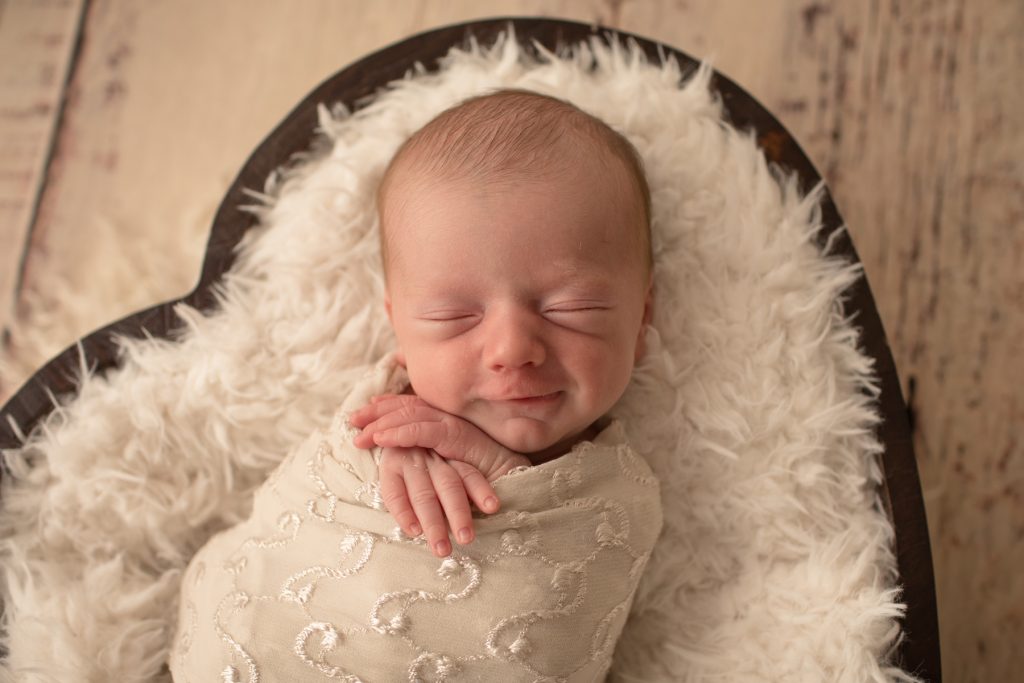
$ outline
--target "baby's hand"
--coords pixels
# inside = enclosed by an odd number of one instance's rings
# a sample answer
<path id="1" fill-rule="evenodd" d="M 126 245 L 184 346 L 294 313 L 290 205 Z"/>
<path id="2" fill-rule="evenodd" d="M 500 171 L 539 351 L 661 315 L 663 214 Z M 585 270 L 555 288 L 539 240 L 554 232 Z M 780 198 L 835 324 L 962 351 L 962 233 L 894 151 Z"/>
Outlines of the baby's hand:
<path id="1" fill-rule="evenodd" d="M 474 466 L 490 483 L 515 467 L 531 464 L 526 457 L 501 445 L 470 422 L 433 407 L 415 395 L 388 395 L 376 396 L 370 404 L 353 413 L 350 420 L 351 424 L 362 431 L 353 442 L 359 448 L 386 447 L 422 448 L 432 450 L 447 460 L 459 461 Z"/>
<path id="2" fill-rule="evenodd" d="M 449 524 L 456 541 L 464 546 L 474 539 L 469 498 L 484 512 L 496 512 L 500 505 L 489 483 L 475 467 L 459 461 L 446 461 L 435 453 L 423 448 L 406 448 L 384 447 L 379 466 L 381 495 L 385 505 L 406 535 L 414 537 L 424 533 L 429 546 L 437 557 L 446 557 L 451 551 L 448 535 Z"/>
<path id="3" fill-rule="evenodd" d="M 472 518 L 469 506 L 469 498 L 485 513 L 497 512 L 499 502 L 490 482 L 517 466 L 530 464 L 525 457 L 500 445 L 472 424 L 432 407 L 417 397 L 389 395 L 375 398 L 373 403 L 354 413 L 351 418 L 352 425 L 364 431 L 353 441 L 357 447 L 369 448 L 378 445 L 383 447 L 380 469 L 381 492 L 385 505 L 407 535 L 417 536 L 424 531 L 429 545 L 438 557 L 446 556 L 451 552 L 445 518 L 458 542 L 463 545 L 473 540 Z"/>

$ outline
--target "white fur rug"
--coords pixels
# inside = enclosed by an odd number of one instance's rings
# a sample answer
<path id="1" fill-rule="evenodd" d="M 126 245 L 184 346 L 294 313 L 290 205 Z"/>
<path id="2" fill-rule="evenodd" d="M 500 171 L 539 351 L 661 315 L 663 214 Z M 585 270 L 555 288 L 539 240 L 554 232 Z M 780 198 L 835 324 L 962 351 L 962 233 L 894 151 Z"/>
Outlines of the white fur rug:
<path id="1" fill-rule="evenodd" d="M 725 125 L 704 67 L 680 87 L 677 65 L 648 65 L 632 50 L 583 47 L 573 56 L 531 60 L 507 40 L 491 50 L 452 51 L 441 74 L 416 73 L 353 115 L 324 107 L 320 127 L 333 146 L 268 182 L 259 228 L 251 231 L 221 289 L 222 309 L 206 315 L 180 307 L 186 325 L 176 340 L 125 341 L 122 370 L 84 380 L 79 397 L 53 413 L 22 450 L 5 454 L 17 476 L 5 478 L 0 509 L 0 554 L 8 657 L 0 674 L 22 681 L 168 681 L 163 665 L 173 633 L 179 577 L 192 554 L 212 533 L 246 516 L 254 487 L 314 427 L 324 425 L 353 380 L 351 367 L 378 359 L 393 343 L 384 312 L 372 190 L 398 143 L 433 115 L 462 98 L 499 86 L 530 88 L 569 99 L 621 129 L 633 140 L 647 164 L 654 207 L 657 306 L 649 353 L 616 411 L 662 482 L 666 524 L 615 657 L 614 680 L 839 681 L 911 680 L 886 662 L 900 635 L 892 530 L 879 504 L 872 363 L 856 350 L 857 332 L 844 316 L 840 296 L 860 272 L 815 248 L 819 196 L 799 197 L 795 182 L 770 170 L 752 138 Z"/>

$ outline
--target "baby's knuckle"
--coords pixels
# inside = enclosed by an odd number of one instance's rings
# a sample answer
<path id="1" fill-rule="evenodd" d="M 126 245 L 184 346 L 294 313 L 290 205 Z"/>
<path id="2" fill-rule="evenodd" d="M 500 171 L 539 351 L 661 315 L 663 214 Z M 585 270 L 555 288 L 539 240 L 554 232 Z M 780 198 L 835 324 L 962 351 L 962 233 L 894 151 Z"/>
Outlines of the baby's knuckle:
<path id="1" fill-rule="evenodd" d="M 386 508 L 390 511 L 400 514 L 407 509 L 407 499 L 405 493 L 399 489 L 391 489 L 386 487 L 382 487 L 381 494 L 381 498 Z"/>
<path id="2" fill-rule="evenodd" d="M 480 469 L 468 463 L 460 463 L 460 466 L 456 470 L 463 481 L 468 482 L 479 479 L 486 479 Z"/>
<path id="3" fill-rule="evenodd" d="M 402 426 L 401 430 L 399 433 L 402 440 L 405 443 L 418 446 L 421 436 L 421 426 L 417 423 L 409 423 Z"/>
<path id="4" fill-rule="evenodd" d="M 424 488 L 409 492 L 410 499 L 415 507 L 424 506 L 436 502 L 436 495 L 433 488 Z"/>
<path id="5" fill-rule="evenodd" d="M 436 489 L 439 494 L 458 494 L 464 491 L 464 487 L 461 478 L 457 477 L 440 479 L 435 485 Z"/>

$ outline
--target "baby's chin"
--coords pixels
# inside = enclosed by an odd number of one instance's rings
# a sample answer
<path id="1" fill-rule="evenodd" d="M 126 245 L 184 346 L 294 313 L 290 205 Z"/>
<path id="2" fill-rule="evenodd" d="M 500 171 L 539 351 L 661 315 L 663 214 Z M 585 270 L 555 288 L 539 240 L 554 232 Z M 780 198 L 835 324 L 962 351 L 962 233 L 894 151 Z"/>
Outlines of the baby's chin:
<path id="1" fill-rule="evenodd" d="M 502 446 L 508 449 L 524 455 L 528 455 L 533 452 L 544 450 L 550 447 L 556 443 L 558 439 L 539 440 L 535 437 L 516 432 L 508 429 L 501 429 L 493 431 L 483 430 L 495 441 Z"/>
<path id="2" fill-rule="evenodd" d="M 586 426 L 572 430 L 568 433 L 552 431 L 540 428 L 536 424 L 516 425 L 514 421 L 505 421 L 492 432 L 484 429 L 496 442 L 511 450 L 526 456 L 535 464 L 548 461 L 569 452 L 575 444 L 591 436 Z"/>

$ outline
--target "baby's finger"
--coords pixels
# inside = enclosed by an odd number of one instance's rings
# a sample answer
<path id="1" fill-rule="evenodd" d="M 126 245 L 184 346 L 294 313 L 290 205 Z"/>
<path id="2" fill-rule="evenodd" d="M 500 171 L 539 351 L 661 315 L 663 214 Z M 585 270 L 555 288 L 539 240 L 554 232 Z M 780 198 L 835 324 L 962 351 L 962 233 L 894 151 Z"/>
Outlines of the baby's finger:
<path id="1" fill-rule="evenodd" d="M 457 542 L 462 545 L 470 543 L 474 537 L 469 501 L 462 477 L 449 464 L 439 457 L 434 457 L 427 460 L 428 470 L 436 493 L 444 510 L 449 525 Z"/>
<path id="2" fill-rule="evenodd" d="M 448 438 L 448 430 L 441 422 L 412 422 L 390 427 L 376 428 L 369 432 L 369 436 L 374 444 L 383 447 L 403 447 L 408 448 L 417 447 L 427 449 L 440 449 L 444 447 Z"/>
<path id="3" fill-rule="evenodd" d="M 426 404 L 423 400 L 417 396 L 412 394 L 382 394 L 372 398 L 370 404 L 364 406 L 363 410 L 369 409 L 379 415 L 408 406 L 422 404 Z"/>
<path id="4" fill-rule="evenodd" d="M 381 405 L 389 405 L 393 408 L 388 410 L 379 409 L 377 405 L 366 406 L 350 416 L 350 424 L 366 433 L 397 426 L 409 422 L 432 421 L 441 421 L 445 415 L 424 403 L 397 403 Z"/>
<path id="5" fill-rule="evenodd" d="M 397 400 L 403 402 L 413 402 L 420 399 L 414 394 L 387 394 L 382 394 L 371 397 L 371 404 L 379 403 L 387 401 L 393 401 Z"/>
<path id="6" fill-rule="evenodd" d="M 429 473 L 426 467 L 426 457 L 418 450 L 406 456 L 404 462 L 403 474 L 409 499 L 426 537 L 427 543 L 436 556 L 445 557 L 451 553 L 451 545 L 448 539 L 448 528 Z"/>
<path id="7" fill-rule="evenodd" d="M 384 394 L 372 398 L 370 403 L 352 412 L 349 419 L 350 424 L 356 427 L 361 428 L 384 415 L 407 406 L 422 405 L 428 405 L 415 395 L 406 395 Z"/>
<path id="8" fill-rule="evenodd" d="M 479 469 L 469 464 L 454 460 L 447 462 L 461 478 L 464 490 L 476 506 L 482 511 L 489 514 L 497 512 L 500 506 L 499 500 L 491 484 Z"/>
<path id="9" fill-rule="evenodd" d="M 407 423 L 436 422 L 441 420 L 442 416 L 437 410 L 424 405 L 406 405 L 385 413 L 371 421 L 367 422 L 369 413 L 358 415 L 354 414 L 350 420 L 351 424 L 363 430 L 353 438 L 353 444 L 358 448 L 370 448 L 376 445 L 386 445 L 375 441 L 374 436 L 378 431 L 394 428 Z M 418 446 L 426 448 L 434 448 L 427 444 L 409 443 L 409 447 Z"/>
<path id="10" fill-rule="evenodd" d="M 385 451 L 379 472 L 379 477 L 381 496 L 386 508 L 407 536 L 412 537 L 418 536 L 423 532 L 408 497 L 406 483 L 403 477 L 403 466 L 402 459 L 406 456 L 392 454 L 393 459 L 389 464 L 387 451 Z"/>

